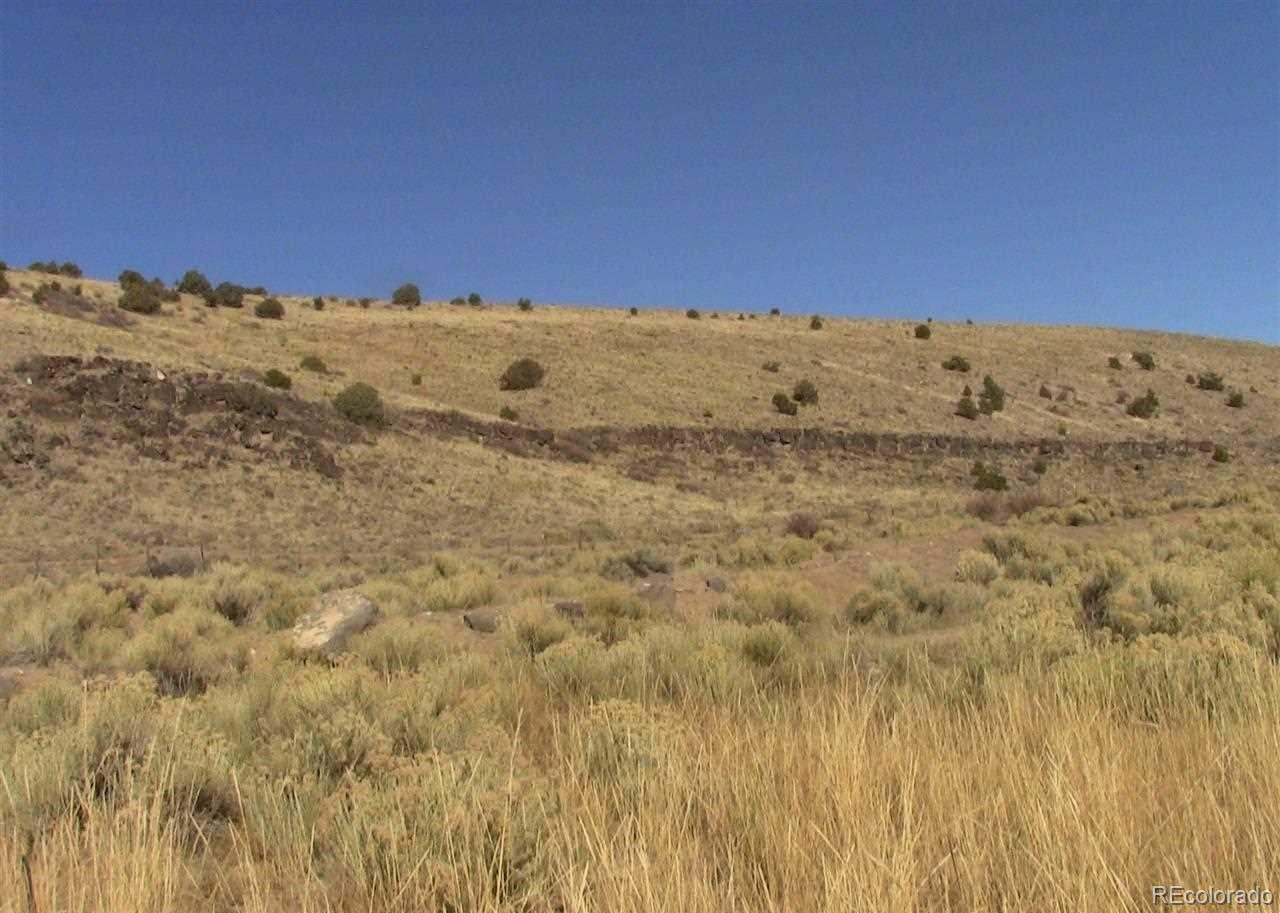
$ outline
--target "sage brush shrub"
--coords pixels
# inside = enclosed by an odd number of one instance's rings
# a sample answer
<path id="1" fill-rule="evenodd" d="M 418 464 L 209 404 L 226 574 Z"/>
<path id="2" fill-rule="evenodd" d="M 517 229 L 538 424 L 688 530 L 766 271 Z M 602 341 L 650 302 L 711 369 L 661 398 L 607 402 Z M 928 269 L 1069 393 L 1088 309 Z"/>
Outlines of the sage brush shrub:
<path id="1" fill-rule="evenodd" d="M 916 339 L 927 340 L 931 338 L 932 332 L 930 326 L 927 324 L 918 324 L 914 330 L 914 335 Z"/>
<path id="2" fill-rule="evenodd" d="M 1008 483 L 1006 478 L 997 467 L 989 465 L 981 461 L 976 461 L 971 470 L 971 474 L 974 478 L 974 488 L 978 490 L 1003 491 L 1007 489 Z"/>
<path id="3" fill-rule="evenodd" d="M 324 361 L 318 355 L 310 354 L 302 358 L 300 365 L 301 369 L 319 373 L 327 373 L 327 367 Z"/>
<path id="4" fill-rule="evenodd" d="M 1159 406 L 1159 400 L 1154 392 L 1149 388 L 1145 395 L 1134 400 L 1127 405 L 1126 411 L 1129 415 L 1145 419 L 1149 419 L 1157 413 Z"/>
<path id="5" fill-rule="evenodd" d="M 268 319 L 279 320 L 284 318 L 284 306 L 280 301 L 274 298 L 267 298 L 256 305 L 254 311 L 256 317 L 263 319 Z"/>
<path id="6" fill-rule="evenodd" d="M 823 321 L 819 315 L 812 315 L 809 326 L 811 330 L 820 330 L 823 326 Z"/>
<path id="7" fill-rule="evenodd" d="M 1219 392 L 1225 390 L 1225 383 L 1222 375 L 1212 372 L 1206 372 L 1199 375 L 1196 380 L 1196 385 L 1198 389 Z"/>
<path id="8" fill-rule="evenodd" d="M 1138 364 L 1143 370 L 1154 370 L 1156 363 L 1153 353 L 1145 351 L 1136 351 L 1132 353 L 1132 360 Z"/>
<path id="9" fill-rule="evenodd" d="M 967 358 L 957 354 L 953 355 L 943 362 L 941 366 L 946 370 L 967 373 L 970 369 L 970 363 Z"/>
<path id="10" fill-rule="evenodd" d="M 818 401 L 818 392 L 816 386 L 809 380 L 805 379 L 798 382 L 793 389 L 792 397 L 796 403 L 804 405 L 815 405 Z"/>
<path id="11" fill-rule="evenodd" d="M 1226 401 L 1226 406 L 1233 408 L 1243 408 L 1245 404 L 1245 398 L 1242 392 L 1238 391 L 1233 391 L 1228 397 Z"/>
<path id="12" fill-rule="evenodd" d="M 266 386 L 279 389 L 290 389 L 292 385 L 291 378 L 283 372 L 277 369 L 272 368 L 263 373 L 263 381 Z"/>

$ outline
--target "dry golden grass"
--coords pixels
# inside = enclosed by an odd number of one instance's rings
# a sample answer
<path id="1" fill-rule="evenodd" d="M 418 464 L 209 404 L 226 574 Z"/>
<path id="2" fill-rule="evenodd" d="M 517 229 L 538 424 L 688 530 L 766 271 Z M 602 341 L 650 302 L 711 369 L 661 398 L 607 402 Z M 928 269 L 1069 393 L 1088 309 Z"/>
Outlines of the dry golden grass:
<path id="1" fill-rule="evenodd" d="M 251 377 L 272 366 L 293 374 L 295 396 L 320 401 L 357 378 L 377 385 L 395 410 L 454 408 L 490 419 L 509 401 L 530 424 L 562 430 L 588 425 L 819 426 L 861 430 L 1058 438 L 1193 437 L 1227 442 L 1237 459 L 1221 466 L 1200 453 L 1154 461 L 1065 456 L 1036 471 L 1032 454 L 996 458 L 1013 485 L 985 519 L 970 512 L 972 458 L 775 449 L 758 453 L 635 446 L 577 463 L 525 456 L 417 430 L 404 414 L 363 443 L 333 445 L 344 475 L 336 481 L 246 451 L 199 467 L 146 459 L 109 438 L 50 449 L 48 465 L 8 470 L 0 494 L 0 875 L 0 913 L 36 911 L 499 911 L 1142 910 L 1153 884 L 1280 889 L 1280 484 L 1271 442 L 1280 412 L 1280 358 L 1275 347 L 1114 330 L 938 325 L 925 343 L 903 323 L 721 316 L 432 305 L 410 313 L 286 297 L 283 323 L 185 301 L 124 330 L 37 309 L 24 289 L 43 277 L 11 271 L 19 296 L 0 303 L 0 368 L 34 353 L 98 354 Z M 317 594 L 354 585 L 378 603 L 383 617 L 331 665 L 296 657 L 286 630 Z M 1010 391 L 1007 412 L 972 424 L 950 416 L 960 386 L 989 371 Z M 789 421 L 771 411 L 769 394 L 805 376 L 819 384 L 820 405 Z M 497 390 L 497 373 L 522 354 L 548 365 L 546 386 L 520 395 Z M 1182 374 L 1215 369 L 1249 393 L 1243 411 L 1183 383 Z M 644 599 L 626 567 L 670 564 L 674 604 Z M 210 566 L 187 578 L 141 576 L 145 557 L 201 559 Z M 1124 415 L 1115 392 L 1158 392 L 1163 414 L 1148 424 Z M 458 615 L 481 606 L 506 619 L 495 636 L 468 631 Z M 796 511 L 818 521 L 812 539 L 783 534 Z M 1040 383 L 1075 388 L 1074 403 L 1039 398 Z M 939 367 L 954 352 L 974 362 L 967 378 Z M 75 422 L 50 418 L 36 435 L 76 434 Z M 1160 369 L 1140 372 L 1126 355 L 1151 349 Z M 319 354 L 333 374 L 296 370 L 304 354 Z M 82 279 L 87 294 L 112 302 L 116 286 Z M 581 600 L 582 618 L 557 615 L 556 599 Z"/>
<path id="2" fill-rule="evenodd" d="M 0 364 L 34 352 L 84 355 L 107 352 L 172 368 L 198 367 L 237 373 L 279 368 L 294 375 L 297 392 L 311 398 L 329 397 L 354 379 L 373 383 L 395 405 L 458 409 L 493 418 L 504 404 L 515 403 L 524 421 L 547 427 L 662 424 L 757 427 L 795 423 L 868 430 L 973 434 L 996 437 L 1055 437 L 1061 423 L 1076 437 L 1108 439 L 1151 436 L 1226 439 L 1274 434 L 1280 423 L 1280 351 L 1273 346 L 1161 333 L 1074 327 L 936 324 L 931 340 L 915 340 L 906 321 L 829 319 L 819 332 L 808 329 L 808 316 L 738 320 L 732 313 L 694 321 L 671 311 L 644 311 L 634 318 L 619 310 L 541 306 L 526 314 L 506 305 L 475 308 L 432 303 L 410 313 L 378 301 L 368 310 L 330 302 L 321 313 L 309 308 L 310 298 L 283 297 L 287 313 L 281 323 L 254 318 L 251 296 L 242 310 L 209 309 L 188 295 L 181 303 L 126 330 L 52 316 L 17 298 L 3 304 L 7 332 L 0 342 Z M 1009 406 L 992 418 L 970 423 L 951 414 L 966 382 L 977 390 L 988 372 L 1008 390 Z M 511 360 L 533 356 L 549 368 L 544 387 L 526 393 L 503 393 L 496 380 Z M 769 397 L 807 377 L 819 387 L 819 405 L 790 420 L 773 412 Z M 1191 389 L 1184 375 L 1215 370 L 1249 399 L 1245 409 L 1228 409 L 1223 395 Z M 1149 422 L 1129 417 L 1115 401 L 1118 389 L 1139 396 L 1150 386 L 1162 402 L 1161 415 Z M 295 369 L 306 354 L 318 354 L 336 373 L 322 377 Z M 974 367 L 967 376 L 944 370 L 940 363 L 952 354 L 965 355 Z M 1063 404 L 1039 398 L 1040 384 L 1075 390 Z M 1143 372 L 1128 357 L 1135 350 L 1155 352 L 1158 369 Z M 83 280 L 87 290 L 111 302 L 119 291 L 114 284 Z M 44 279 L 14 270 L 10 281 L 20 290 Z M 1121 355 L 1124 371 L 1108 370 L 1107 357 Z M 766 360 L 782 363 L 778 374 L 761 370 Z M 419 388 L 409 383 L 416 372 L 424 377 Z"/>

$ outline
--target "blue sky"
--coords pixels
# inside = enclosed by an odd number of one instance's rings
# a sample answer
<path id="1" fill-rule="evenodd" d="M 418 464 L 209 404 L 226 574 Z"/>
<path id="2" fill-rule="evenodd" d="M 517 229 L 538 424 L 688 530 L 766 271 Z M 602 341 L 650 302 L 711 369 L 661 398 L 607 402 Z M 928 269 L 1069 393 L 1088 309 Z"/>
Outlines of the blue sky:
<path id="1" fill-rule="evenodd" d="M 192 265 L 220 278 L 290 292 L 385 296 L 400 281 L 416 279 L 430 298 L 466 294 L 580 303 L 983 320 L 1115 324 L 1280 341 L 1280 4 L 1262 3 L 955 4 L 503 3 L 40 3 L 12 0 L 0 5 L 0 257 L 19 265 L 34 259 L 76 259 L 90 275 L 113 276 L 125 266 L 173 279 Z"/>

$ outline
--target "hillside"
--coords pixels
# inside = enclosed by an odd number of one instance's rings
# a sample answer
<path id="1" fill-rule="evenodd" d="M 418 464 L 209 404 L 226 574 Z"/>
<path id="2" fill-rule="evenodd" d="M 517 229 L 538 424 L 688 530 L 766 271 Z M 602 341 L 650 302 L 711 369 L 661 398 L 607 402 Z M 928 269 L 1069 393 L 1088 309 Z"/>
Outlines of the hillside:
<path id="1" fill-rule="evenodd" d="M 803 411 L 792 423 L 873 431 L 926 432 L 1003 437 L 1053 436 L 1063 424 L 1072 436 L 1101 439 L 1170 437 L 1250 439 L 1280 425 L 1280 351 L 1271 346 L 1161 333 L 1074 327 L 933 324 L 930 340 L 914 339 L 912 323 L 826 318 L 822 330 L 809 329 L 810 316 L 687 318 L 683 313 L 539 307 L 526 314 L 509 305 L 462 307 L 433 302 L 411 312 L 376 300 L 366 310 L 335 299 L 317 313 L 308 298 L 281 296 L 287 314 L 279 323 L 253 317 L 257 297 L 247 296 L 244 309 L 208 308 L 191 295 L 152 318 L 133 317 L 128 327 L 102 326 L 91 312 L 72 317 L 28 304 L 30 293 L 48 276 L 11 270 L 11 282 L 21 293 L 4 314 L 7 330 L 0 354 L 7 363 L 28 354 L 110 354 L 172 369 L 215 370 L 251 378 L 271 366 L 293 374 L 298 396 L 327 399 L 353 378 L 373 383 L 390 403 L 407 408 L 455 409 L 494 418 L 505 403 L 519 405 L 523 422 L 556 429 L 598 425 L 774 426 L 781 420 L 769 404 L 772 393 L 810 378 L 821 392 L 817 409 Z M 952 413 L 966 383 L 977 389 L 988 372 L 1009 392 L 1009 407 L 990 419 L 970 423 Z M 503 394 L 495 380 L 510 360 L 530 355 L 548 366 L 548 381 L 534 393 Z M 1194 389 L 1184 378 L 1211 371 L 1248 396 L 1248 409 L 1225 409 L 1225 397 Z M 1161 411 L 1149 421 L 1128 417 L 1116 395 L 1140 396 L 1149 387 L 1160 397 Z M 109 309 L 120 293 L 116 284 L 77 279 L 94 308 Z M 319 355 L 334 373 L 319 377 L 295 370 L 307 354 Z M 1143 372 L 1130 358 L 1136 350 L 1155 354 L 1157 369 Z M 968 374 L 943 370 L 941 363 L 956 354 L 969 360 Z M 1120 358 L 1121 370 L 1107 368 L 1110 356 Z M 766 362 L 778 362 L 777 374 L 762 369 Z M 1038 395 L 1046 385 L 1054 399 Z"/>
<path id="2" fill-rule="evenodd" d="M 114 283 L 68 280 L 11 270 L 0 317 L 0 910 L 411 913 L 422 910 L 587 911 L 1147 909 L 1149 889 L 1174 875 L 1194 885 L 1264 885 L 1280 855 L 1280 421 L 1280 349 L 1261 345 L 1120 330 L 935 324 L 925 340 L 907 323 L 779 317 L 432 304 L 413 309 L 286 297 L 280 320 L 183 296 L 150 315 L 121 312 Z M 1004 407 L 970 420 L 954 415 L 961 388 L 989 374 L 1006 390 Z M 381 391 L 382 421 L 354 422 L 334 398 L 355 381 Z M 547 368 L 540 387 L 503 392 L 498 375 L 526 355 Z M 818 400 L 782 415 L 771 398 L 808 379 Z M 1141 419 L 1126 404 L 1150 389 L 1158 403 Z M 942 369 L 954 354 L 971 362 L 967 373 Z"/>
<path id="3" fill-rule="evenodd" d="M 376 300 L 366 308 L 331 299 L 317 312 L 308 298 L 285 296 L 283 320 L 259 319 L 251 295 L 242 309 L 210 308 L 188 294 L 153 316 L 127 315 L 114 306 L 121 289 L 113 282 L 63 279 L 64 291 L 31 300 L 48 275 L 10 270 L 0 346 L 8 451 L 16 455 L 0 471 L 9 492 L 0 520 L 0 567 L 22 574 L 34 563 L 138 562 L 150 548 L 203 548 L 228 557 L 251 555 L 282 567 L 421 551 L 460 543 L 491 547 L 580 541 L 582 528 L 603 522 L 617 535 L 644 540 L 776 527 L 789 511 L 839 513 L 887 502 L 966 498 L 972 461 L 989 457 L 1064 505 L 1087 496 L 1168 497 L 1202 486 L 1274 473 L 1280 414 L 1280 349 L 1259 344 L 1104 329 L 932 324 L 931 339 L 915 339 L 912 324 L 830 318 L 813 330 L 807 316 L 745 316 L 534 307 L 426 305 L 411 311 Z M 361 430 L 333 412 L 331 398 L 354 380 L 374 384 L 390 410 L 383 430 Z M 245 383 L 281 402 L 282 415 L 247 429 L 243 416 L 203 385 Z M 961 390 L 989 373 L 1008 391 L 1005 410 L 969 421 L 954 414 Z M 531 355 L 548 368 L 541 387 L 523 392 L 500 391 L 497 377 L 512 359 Z M 779 415 L 769 398 L 807 378 L 817 386 L 818 403 Z M 204 424 L 175 421 L 173 384 L 198 390 Z M 1160 408 L 1150 420 L 1130 416 L 1118 399 L 1151 390 Z M 23 372 L 13 368 L 41 356 L 73 356 L 84 363 Z M 258 383 L 270 367 L 290 375 L 292 390 L 275 394 Z M 1209 371 L 1224 376 L 1224 392 L 1199 390 L 1185 378 Z M 1135 350 L 1154 353 L 1156 369 L 1143 371 L 1131 358 Z M 1055 463 L 1043 480 L 1029 471 L 1039 454 Z M 953 354 L 971 362 L 967 374 L 941 368 Z M 1229 448 L 1230 467 L 1209 460 L 1213 444 Z M 299 368 L 306 355 L 322 360 L 324 373 Z M 1243 409 L 1226 405 L 1234 389 L 1246 398 Z M 504 406 L 518 412 L 516 423 L 497 418 Z M 130 395 L 161 410 L 141 413 Z"/>

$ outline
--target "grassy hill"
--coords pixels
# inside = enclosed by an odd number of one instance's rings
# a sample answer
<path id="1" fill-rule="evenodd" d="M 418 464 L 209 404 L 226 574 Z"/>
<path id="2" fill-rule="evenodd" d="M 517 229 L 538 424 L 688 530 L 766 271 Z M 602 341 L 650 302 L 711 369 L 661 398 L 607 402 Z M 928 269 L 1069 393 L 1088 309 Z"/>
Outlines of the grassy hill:
<path id="1" fill-rule="evenodd" d="M 184 296 L 149 315 L 121 312 L 115 283 L 10 270 L 0 325 L 0 910 L 579 911 L 1145 909 L 1151 884 L 1267 885 L 1280 849 L 1280 348 L 1131 330 L 933 323 L 922 340 L 914 323 L 737 315 L 429 303 L 416 309 L 282 295 L 283 319 Z M 331 659 L 305 653 L 290 629 L 321 596 L 351 588 L 378 606 L 377 620 Z M 355 381 L 380 391 L 382 422 L 352 422 L 333 400 Z M 1004 408 L 970 420 L 954 414 L 965 384 L 978 393 L 987 374 L 1006 391 Z M 502 391 L 498 376 L 523 356 L 546 367 L 540 386 Z M 771 398 L 808 380 L 818 400 L 781 415 Z M 1151 390 L 1159 406 L 1141 418 L 1128 405 Z"/>

